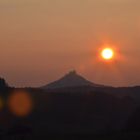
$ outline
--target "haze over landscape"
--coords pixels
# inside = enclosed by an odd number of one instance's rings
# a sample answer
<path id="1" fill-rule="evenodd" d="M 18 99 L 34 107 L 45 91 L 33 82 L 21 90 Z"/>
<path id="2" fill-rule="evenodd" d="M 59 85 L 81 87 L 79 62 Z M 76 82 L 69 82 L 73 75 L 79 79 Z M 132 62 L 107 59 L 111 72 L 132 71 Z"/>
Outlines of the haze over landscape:
<path id="1" fill-rule="evenodd" d="M 140 136 L 140 69 L 140 43 L 139 39 L 140 29 L 140 0 L 20 0 L 0 0 L 0 92 L 0 139 L 34 139 L 47 139 L 51 137 L 68 139 L 72 136 L 74 140 L 75 135 L 86 139 L 90 138 L 94 139 L 99 136 L 103 136 L 104 139 L 125 137 L 128 138 L 136 136 Z"/>
<path id="2" fill-rule="evenodd" d="M 140 57 L 139 53 L 140 49 L 139 35 L 140 31 L 140 22 L 139 18 L 140 8 L 139 9 L 140 1 L 136 0 L 68 0 L 26 0 L 22 1 L 16 0 L 0 0 L 0 31 L 0 76 L 4 77 L 9 84 L 9 85 L 18 87 L 23 86 L 40 86 L 60 78 L 64 74 L 73 69 L 75 69 L 82 75 L 91 81 L 100 84 L 118 86 L 125 86 L 140 85 L 140 78 L 139 73 L 140 69 L 140 65 L 139 61 Z M 109 63 L 103 62 L 98 59 L 98 49 L 105 44 L 113 45 L 118 51 L 120 57 Z"/>

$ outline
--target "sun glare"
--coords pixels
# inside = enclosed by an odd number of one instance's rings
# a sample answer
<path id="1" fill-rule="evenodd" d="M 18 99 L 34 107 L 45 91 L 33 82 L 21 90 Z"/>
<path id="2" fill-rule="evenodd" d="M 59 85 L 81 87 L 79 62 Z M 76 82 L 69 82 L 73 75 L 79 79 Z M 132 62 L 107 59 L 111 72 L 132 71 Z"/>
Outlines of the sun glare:
<path id="1" fill-rule="evenodd" d="M 102 58 L 105 60 L 109 60 L 113 59 L 114 55 L 114 50 L 110 48 L 104 48 L 101 53 Z"/>

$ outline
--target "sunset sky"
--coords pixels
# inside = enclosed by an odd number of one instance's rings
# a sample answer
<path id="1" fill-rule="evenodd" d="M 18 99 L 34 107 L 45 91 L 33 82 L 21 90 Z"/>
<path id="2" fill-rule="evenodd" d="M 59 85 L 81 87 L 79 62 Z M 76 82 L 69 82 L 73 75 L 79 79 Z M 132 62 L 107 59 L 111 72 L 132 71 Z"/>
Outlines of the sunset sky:
<path id="1" fill-rule="evenodd" d="M 76 69 L 79 74 L 96 83 L 117 86 L 121 86 L 140 85 L 140 30 L 140 0 L 0 0 L 0 76 L 5 78 L 10 85 L 15 86 L 40 86 L 59 78 L 71 70 Z M 107 44 L 115 47 L 117 54 L 113 62 L 100 61 L 98 57 L 100 48 Z"/>

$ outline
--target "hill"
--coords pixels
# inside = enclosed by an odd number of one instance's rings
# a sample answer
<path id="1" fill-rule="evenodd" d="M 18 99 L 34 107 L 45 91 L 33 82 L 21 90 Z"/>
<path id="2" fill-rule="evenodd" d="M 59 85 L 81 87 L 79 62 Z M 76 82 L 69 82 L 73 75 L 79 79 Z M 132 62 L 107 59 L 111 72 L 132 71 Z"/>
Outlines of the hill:
<path id="1" fill-rule="evenodd" d="M 75 87 L 85 86 L 98 87 L 102 87 L 102 85 L 99 85 L 91 82 L 84 78 L 75 71 L 72 71 L 70 72 L 58 80 L 55 81 L 49 84 L 42 87 L 40 88 L 47 89 L 54 89 L 67 88 L 72 87 L 70 88 Z"/>

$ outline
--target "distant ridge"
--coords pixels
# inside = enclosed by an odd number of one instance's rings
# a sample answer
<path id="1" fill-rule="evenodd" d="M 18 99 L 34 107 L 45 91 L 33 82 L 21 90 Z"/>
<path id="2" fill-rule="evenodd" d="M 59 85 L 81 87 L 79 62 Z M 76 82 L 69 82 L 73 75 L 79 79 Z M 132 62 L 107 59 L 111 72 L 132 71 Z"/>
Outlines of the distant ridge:
<path id="1" fill-rule="evenodd" d="M 51 83 L 45 86 L 44 86 L 40 88 L 47 89 L 54 89 L 61 88 L 76 87 L 87 86 L 98 87 L 102 87 L 102 85 L 95 84 L 87 80 L 78 74 L 77 73 L 74 69 L 73 71 L 71 71 L 67 74 L 58 80 Z"/>

